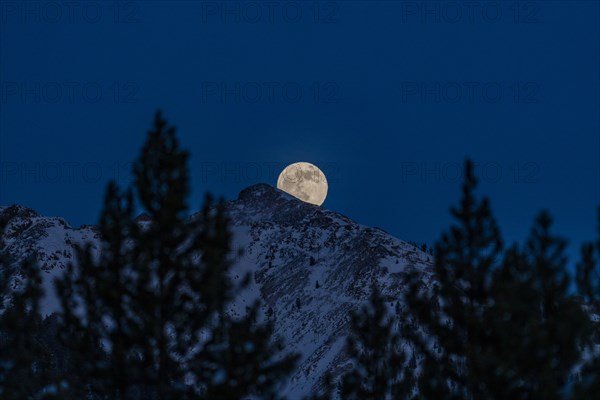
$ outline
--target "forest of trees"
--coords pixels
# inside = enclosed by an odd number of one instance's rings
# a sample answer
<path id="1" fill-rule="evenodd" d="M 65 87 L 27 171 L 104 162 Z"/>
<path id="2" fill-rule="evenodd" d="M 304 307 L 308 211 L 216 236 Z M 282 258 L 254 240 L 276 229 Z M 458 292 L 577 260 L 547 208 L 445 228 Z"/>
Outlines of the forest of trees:
<path id="1" fill-rule="evenodd" d="M 109 182 L 98 227 L 104 242 L 98 257 L 90 246 L 77 246 L 76 261 L 56 283 L 61 311 L 44 318 L 38 313 L 42 293 L 40 271 L 33 260 L 27 260 L 17 267 L 26 278 L 19 292 L 8 288 L 14 264 L 9 255 L 0 251 L 0 398 L 8 400 L 39 399 L 149 400 L 202 399 L 210 400 L 281 399 L 280 390 L 294 369 L 299 356 L 285 353 L 285 343 L 278 343 L 272 335 L 273 317 L 260 322 L 258 302 L 252 305 L 244 316 L 234 318 L 225 312 L 237 290 L 249 283 L 250 276 L 235 284 L 228 275 L 233 259 L 229 221 L 222 202 L 207 196 L 199 216 L 190 221 L 187 200 L 190 191 L 186 152 L 180 148 L 174 131 L 158 113 L 133 169 L 134 182 L 123 189 Z M 450 210 L 455 221 L 428 252 L 433 256 L 436 284 L 428 289 L 417 270 L 408 270 L 407 290 L 403 298 L 387 299 L 373 283 L 370 301 L 349 316 L 351 332 L 345 349 L 354 366 L 341 377 L 324 377 L 323 392 L 312 395 L 312 400 L 342 399 L 359 400 L 410 399 L 520 400 L 597 399 L 600 388 L 600 322 L 594 319 L 600 312 L 600 208 L 597 237 L 583 246 L 575 272 L 568 270 L 565 239 L 553 233 L 551 215 L 542 211 L 536 219 L 524 244 L 505 244 L 487 198 L 478 198 L 472 164 L 467 160 L 461 202 Z M 151 222 L 140 225 L 132 213 L 141 206 Z M 7 221 L 0 221 L 1 234 Z"/>
<path id="2" fill-rule="evenodd" d="M 466 162 L 462 198 L 458 206 L 451 209 L 455 222 L 441 237 L 434 249 L 436 285 L 427 291 L 417 270 L 409 273 L 409 286 L 402 307 L 391 310 L 385 306 L 382 296 L 375 287 L 369 306 L 353 316 L 353 332 L 347 348 L 355 363 L 354 371 L 344 377 L 339 389 L 345 399 L 504 399 L 508 400 L 597 399 L 600 392 L 600 324 L 594 316 L 600 314 L 600 208 L 598 218 L 599 238 L 584 245 L 573 279 L 567 268 L 566 241 L 551 231 L 552 220 L 547 212 L 541 212 L 534 222 L 528 240 L 522 245 L 505 245 L 487 199 L 475 197 L 476 180 L 471 162 Z"/>

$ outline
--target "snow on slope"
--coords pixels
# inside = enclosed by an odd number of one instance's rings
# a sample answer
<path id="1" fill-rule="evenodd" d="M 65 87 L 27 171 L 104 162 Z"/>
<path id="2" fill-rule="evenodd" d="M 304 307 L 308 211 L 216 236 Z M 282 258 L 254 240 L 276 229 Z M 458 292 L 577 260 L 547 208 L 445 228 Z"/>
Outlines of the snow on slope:
<path id="1" fill-rule="evenodd" d="M 360 225 L 340 214 L 298 200 L 266 184 L 258 184 L 243 190 L 237 200 L 228 202 L 227 207 L 232 224 L 233 249 L 241 250 L 241 255 L 236 256 L 231 275 L 234 280 L 241 279 L 247 272 L 252 275 L 251 285 L 238 295 L 231 311 L 240 313 L 257 298 L 261 300 L 265 314 L 274 321 L 275 335 L 284 340 L 286 352 L 298 352 L 301 358 L 284 391 L 290 399 L 298 399 L 321 386 L 319 379 L 327 371 L 331 371 L 335 377 L 349 367 L 343 349 L 349 329 L 349 312 L 361 306 L 368 298 L 372 282 L 376 281 L 391 305 L 397 301 L 404 288 L 405 271 L 410 268 L 421 270 L 424 284 L 428 285 L 432 278 L 430 256 L 411 245 L 395 238 L 381 230 Z M 89 225 L 74 230 L 61 218 L 42 217 L 30 209 L 18 206 L 0 208 L 0 216 L 8 216 L 10 220 L 5 239 L 6 249 L 16 261 L 32 255 L 45 273 L 44 281 L 47 291 L 42 312 L 49 314 L 58 308 L 50 283 L 55 275 L 62 273 L 66 265 L 73 260 L 73 244 L 91 241 L 97 249 L 101 246 L 98 232 Z M 19 284 L 18 273 L 15 285 Z"/>
<path id="2" fill-rule="evenodd" d="M 7 218 L 8 222 L 3 239 L 6 253 L 10 260 L 14 261 L 14 265 L 32 256 L 43 271 L 42 280 L 45 296 L 41 306 L 41 311 L 44 315 L 48 315 L 58 310 L 59 304 L 55 294 L 53 282 L 54 278 L 61 275 L 69 262 L 73 261 L 75 254 L 74 245 L 91 242 L 97 249 L 100 243 L 98 231 L 92 226 L 83 226 L 78 229 L 74 229 L 68 225 L 64 219 L 59 217 L 46 217 L 40 216 L 33 210 L 17 205 L 0 208 L 0 218 Z M 24 278 L 17 269 L 13 275 L 11 284 L 14 289 L 18 287 Z"/>
<path id="3" fill-rule="evenodd" d="M 372 281 L 377 281 L 383 292 L 394 303 L 404 288 L 404 272 L 411 267 L 422 269 L 424 281 L 431 279 L 431 264 L 427 255 L 411 245 L 390 236 L 381 230 L 362 226 L 339 214 L 298 200 L 267 185 L 255 185 L 241 192 L 238 200 L 228 203 L 228 210 L 236 230 L 243 227 L 245 255 L 233 269 L 254 270 L 254 279 L 265 309 L 272 308 L 276 334 L 286 342 L 286 350 L 301 353 L 301 360 L 285 391 L 292 398 L 297 398 L 319 387 L 319 378 L 328 370 L 336 376 L 348 366 L 343 353 L 343 348 L 349 327 L 349 311 L 360 307 L 368 298 Z"/>

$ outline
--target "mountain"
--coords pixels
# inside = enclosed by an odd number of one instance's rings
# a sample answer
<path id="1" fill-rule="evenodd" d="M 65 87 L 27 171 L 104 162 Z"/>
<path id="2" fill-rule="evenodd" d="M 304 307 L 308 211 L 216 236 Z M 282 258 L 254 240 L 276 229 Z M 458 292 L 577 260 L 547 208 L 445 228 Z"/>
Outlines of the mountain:
<path id="1" fill-rule="evenodd" d="M 320 377 L 328 370 L 336 377 L 349 366 L 343 350 L 349 330 L 349 312 L 359 308 L 368 298 L 372 282 L 377 281 L 391 308 L 395 305 L 404 289 L 406 270 L 415 268 L 421 271 L 424 287 L 430 286 L 433 276 L 431 256 L 412 245 L 391 236 L 382 230 L 361 225 L 338 213 L 299 200 L 266 184 L 257 184 L 241 191 L 238 198 L 226 204 L 232 225 L 233 243 L 236 258 L 231 273 L 233 279 L 238 280 L 248 273 L 252 275 L 251 283 L 236 299 L 230 310 L 231 313 L 241 313 L 257 296 L 262 300 L 264 317 L 274 320 L 274 334 L 285 342 L 285 351 L 301 353 L 301 358 L 284 391 L 292 399 L 300 398 L 321 386 Z M 0 207 L 0 217 L 10 218 L 5 237 L 6 250 L 15 262 L 33 255 L 43 272 L 46 295 L 41 311 L 48 315 L 58 308 L 52 285 L 53 278 L 61 274 L 68 263 L 75 261 L 73 245 L 91 241 L 95 249 L 100 249 L 100 237 L 94 226 L 83 226 L 75 230 L 62 218 L 41 216 L 31 209 L 14 205 L 9 207 Z M 16 270 L 13 279 L 13 287 L 17 287 L 22 279 Z M 144 216 L 139 216 L 139 222 L 144 224 Z"/>

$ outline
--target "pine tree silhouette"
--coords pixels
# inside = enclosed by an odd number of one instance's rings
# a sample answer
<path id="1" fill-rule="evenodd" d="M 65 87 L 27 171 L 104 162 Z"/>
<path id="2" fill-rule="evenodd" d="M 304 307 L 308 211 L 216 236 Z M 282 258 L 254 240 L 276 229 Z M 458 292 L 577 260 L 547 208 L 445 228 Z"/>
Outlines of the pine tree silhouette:
<path id="1" fill-rule="evenodd" d="M 353 363 L 351 370 L 343 376 L 340 383 L 339 392 L 342 399 L 349 400 L 379 400 L 400 398 L 409 399 L 412 385 L 412 375 L 410 370 L 404 368 L 405 357 L 398 329 L 375 282 L 372 286 L 369 304 L 363 307 L 361 311 L 351 313 L 351 333 L 347 340 L 346 350 L 350 359 Z"/>
<path id="2" fill-rule="evenodd" d="M 11 269 L 11 257 L 4 251 L 0 251 L 0 398 L 8 400 L 18 400 L 32 398 L 41 398 L 50 399 L 54 398 L 49 392 L 51 379 L 51 355 L 42 340 L 43 324 L 43 319 L 40 315 L 39 304 L 43 294 L 40 271 L 33 259 L 29 258 L 20 264 L 17 269 L 22 286 L 14 291 L 10 287 L 10 282 L 13 277 L 10 273 Z M 8 221 L 0 219 L 0 249 L 4 249 L 4 233 Z"/>
<path id="3" fill-rule="evenodd" d="M 424 293 L 418 273 L 412 273 L 410 279 L 410 289 L 407 295 L 407 303 L 419 324 L 427 332 L 428 338 L 409 332 L 410 338 L 424 357 L 419 384 L 422 398 L 468 398 L 483 394 L 477 388 L 477 383 L 472 381 L 464 370 L 470 367 L 468 358 L 475 339 L 482 333 L 476 317 L 485 300 L 484 295 L 488 281 L 487 277 L 502 248 L 502 244 L 497 225 L 491 214 L 487 199 L 478 202 L 474 195 L 476 184 L 472 162 L 467 162 L 465 170 L 465 182 L 463 186 L 463 196 L 459 208 L 452 208 L 451 212 L 458 224 L 451 227 L 449 232 L 443 234 L 435 249 L 435 270 L 438 282 L 431 293 Z M 436 349 L 432 349 L 429 337 L 435 341 Z"/>
<path id="4" fill-rule="evenodd" d="M 514 245 L 506 252 L 502 264 L 494 273 L 490 296 L 491 306 L 487 307 L 482 317 L 482 325 L 490 327 L 486 352 L 481 352 L 479 364 L 482 378 L 487 381 L 494 398 L 537 399 L 569 399 L 570 387 L 570 376 L 581 357 L 581 346 L 589 335 L 586 325 L 587 318 L 580 304 L 569 292 L 570 280 L 566 269 L 565 240 L 551 233 L 551 218 L 543 211 L 536 220 L 523 250 Z"/>
<path id="5" fill-rule="evenodd" d="M 208 195 L 202 210 L 192 219 L 188 218 L 187 197 L 190 189 L 187 165 L 188 153 L 180 149 L 173 129 L 157 113 L 154 125 L 134 166 L 135 186 L 121 193 L 114 183 L 109 184 L 99 225 L 103 243 L 99 255 L 89 246 L 77 248 L 77 264 L 70 265 L 66 275 L 56 283 L 62 306 L 62 339 L 76 347 L 79 355 L 77 361 L 83 384 L 73 383 L 70 387 L 82 397 L 89 393 L 112 399 L 150 398 L 163 400 L 178 399 L 239 399 L 253 394 L 258 399 L 275 399 L 274 389 L 293 367 L 296 356 L 276 357 L 277 344 L 271 340 L 271 325 L 255 323 L 258 304 L 253 305 L 248 315 L 236 319 L 226 314 L 226 308 L 240 288 L 233 285 L 227 274 L 231 265 L 231 235 L 223 201 L 215 204 Z M 134 199 L 138 200 L 148 216 L 148 222 L 137 223 L 133 217 Z"/>
<path id="6" fill-rule="evenodd" d="M 435 249 L 435 268 L 437 283 L 431 293 L 424 291 L 418 273 L 411 274 L 409 291 L 406 298 L 410 311 L 424 332 L 406 330 L 407 335 L 423 359 L 419 383 L 419 398 L 427 399 L 561 399 L 569 389 L 568 377 L 581 356 L 579 345 L 586 339 L 585 316 L 581 307 L 569 294 L 569 278 L 566 272 L 565 241 L 550 232 L 551 220 L 547 213 L 542 213 L 537 219 L 527 243 L 522 249 L 515 245 L 504 251 L 500 234 L 487 199 L 477 200 L 474 195 L 476 184 L 472 162 L 467 162 L 461 207 L 451 209 L 457 222 L 448 233 L 443 234 Z"/>
<path id="7" fill-rule="evenodd" d="M 580 374 L 580 378 L 576 385 L 575 391 L 577 399 L 588 400 L 595 399 L 600 391 L 600 354 L 597 347 L 600 346 L 600 322 L 591 315 L 600 315 L 600 208 L 599 206 L 597 227 L 598 231 L 598 237 L 595 242 L 585 243 L 581 249 L 581 258 L 576 270 L 576 279 L 579 292 L 588 306 L 589 314 L 589 319 L 587 320 L 589 332 L 589 338 L 584 344 L 586 353 L 591 355 L 581 368 Z"/>

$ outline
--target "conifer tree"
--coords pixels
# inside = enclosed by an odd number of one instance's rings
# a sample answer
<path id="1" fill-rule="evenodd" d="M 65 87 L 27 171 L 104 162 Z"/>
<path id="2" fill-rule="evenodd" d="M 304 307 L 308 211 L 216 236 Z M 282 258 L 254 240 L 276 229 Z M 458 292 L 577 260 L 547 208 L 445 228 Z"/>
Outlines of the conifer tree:
<path id="1" fill-rule="evenodd" d="M 524 247 L 513 246 L 503 252 L 501 235 L 486 199 L 478 201 L 473 194 L 476 184 L 472 164 L 467 161 L 465 181 L 460 208 L 451 209 L 456 222 L 435 246 L 435 268 L 437 283 L 431 293 L 423 290 L 417 273 L 413 273 L 407 297 L 408 306 L 424 332 L 407 331 L 408 337 L 415 345 L 423 359 L 419 383 L 420 399 L 562 399 L 568 391 L 570 374 L 580 357 L 580 346 L 586 338 L 585 319 L 582 309 L 568 293 L 569 278 L 566 272 L 565 241 L 550 232 L 551 219 L 545 212 L 539 216 Z"/>
<path id="2" fill-rule="evenodd" d="M 570 379 L 575 367 L 581 358 L 581 347 L 589 335 L 586 322 L 587 318 L 580 304 L 569 292 L 570 280 L 566 269 L 565 240 L 551 233 L 551 218 L 543 211 L 536 220 L 525 246 L 521 249 L 514 245 L 507 251 L 501 266 L 495 271 L 490 296 L 490 306 L 485 309 L 481 323 L 489 328 L 487 351 L 480 354 L 480 368 L 494 398 L 535 399 L 570 399 Z"/>
<path id="3" fill-rule="evenodd" d="M 53 398 L 49 392 L 50 379 L 50 355 L 41 338 L 43 319 L 40 314 L 39 303 L 43 294 L 40 271 L 32 258 L 21 262 L 18 269 L 22 286 L 13 291 L 10 287 L 10 282 L 13 277 L 9 273 L 10 269 L 10 257 L 4 251 L 0 251 L 0 398 L 8 400 L 18 400 L 32 398 Z M 7 221 L 3 220 L 0 223 L 0 249 L 4 249 L 4 234 Z"/>
<path id="4" fill-rule="evenodd" d="M 276 350 L 271 340 L 272 324 L 256 324 L 252 322 L 257 316 L 259 310 L 256 302 L 250 309 L 246 318 L 239 320 L 225 319 L 221 325 L 215 330 L 211 339 L 205 346 L 199 357 L 194 361 L 199 365 L 192 365 L 192 370 L 201 371 L 200 380 L 211 383 L 205 387 L 204 399 L 245 399 L 250 392 L 256 394 L 256 398 L 265 399 L 278 399 L 282 397 L 277 393 L 280 388 L 273 384 L 286 378 L 295 363 L 296 357 L 289 356 L 278 362 L 273 362 L 272 358 Z"/>
<path id="5" fill-rule="evenodd" d="M 477 384 L 464 372 L 470 367 L 469 355 L 476 351 L 475 342 L 481 333 L 478 315 L 486 300 L 485 295 L 489 282 L 489 272 L 493 268 L 502 247 L 502 243 L 496 222 L 492 215 L 487 198 L 479 201 L 475 198 L 474 191 L 477 183 L 473 171 L 473 164 L 467 160 L 465 171 L 465 180 L 460 207 L 451 209 L 451 213 L 457 221 L 435 246 L 435 271 L 438 279 L 432 293 L 424 292 L 417 272 L 412 273 L 410 279 L 410 289 L 407 295 L 407 303 L 417 322 L 427 334 L 426 339 L 415 332 L 406 332 L 424 357 L 419 384 L 420 395 L 424 398 L 448 399 L 453 398 L 484 398 Z M 437 348 L 431 348 L 431 338 Z"/>
<path id="6" fill-rule="evenodd" d="M 600 391 L 600 322 L 592 316 L 600 315 L 600 206 L 598 209 L 598 219 L 597 223 L 598 237 L 595 242 L 585 243 L 581 249 L 581 258 L 577 268 L 577 273 L 576 277 L 578 290 L 587 306 L 588 312 L 588 319 L 589 339 L 585 344 L 585 351 L 588 356 L 581 369 L 575 391 L 577 398 L 584 400 L 590 399 L 595 399 Z"/>
<path id="7" fill-rule="evenodd" d="M 132 282 L 134 278 L 130 250 L 127 245 L 127 238 L 132 227 L 132 200 L 130 194 L 122 195 L 114 183 L 110 183 L 107 189 L 104 208 L 100 218 L 99 229 L 103 242 L 99 253 L 88 244 L 76 248 L 77 264 L 70 264 L 62 278 L 55 282 L 61 305 L 61 312 L 58 332 L 62 343 L 73 350 L 73 362 L 77 369 L 79 377 L 68 376 L 70 394 L 73 398 L 94 394 L 101 398 L 125 399 L 132 395 L 142 384 L 139 372 L 143 367 L 134 342 L 138 321 L 132 304 L 135 294 Z"/>
<path id="8" fill-rule="evenodd" d="M 364 306 L 360 311 L 351 313 L 351 333 L 347 340 L 346 351 L 353 364 L 350 371 L 343 376 L 340 383 L 339 392 L 342 399 L 353 400 L 380 400 L 402 398 L 408 400 L 412 381 L 410 371 L 404 368 L 405 359 L 400 338 L 398 326 L 387 309 L 385 301 L 376 284 L 372 284 L 369 304 Z"/>
<path id="9" fill-rule="evenodd" d="M 62 302 L 63 340 L 76 344 L 81 356 L 77 361 L 83 376 L 82 384 L 72 386 L 80 396 L 92 394 L 100 398 L 119 399 L 240 399 L 253 394 L 258 399 L 275 399 L 274 388 L 293 367 L 295 356 L 278 357 L 270 335 L 271 325 L 255 323 L 258 305 L 246 316 L 236 319 L 225 313 L 238 288 L 229 279 L 231 236 L 223 201 L 215 204 L 208 195 L 203 208 L 193 219 L 188 219 L 189 180 L 187 166 L 188 153 L 180 149 L 173 129 L 157 113 L 154 126 L 134 167 L 134 188 L 121 193 L 114 183 L 109 185 L 100 223 L 103 245 L 98 255 L 90 246 L 78 248 L 77 261 L 56 285 Z M 135 198 L 148 216 L 148 222 L 138 223 L 132 216 Z"/>

